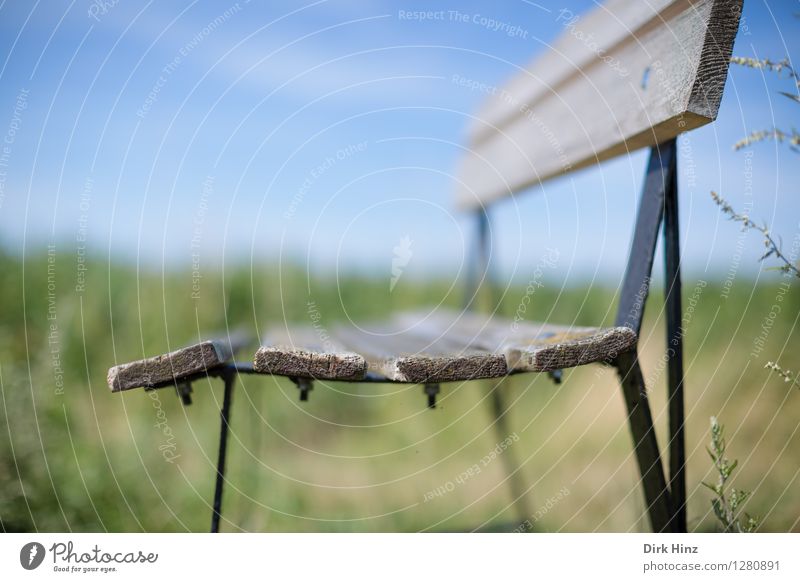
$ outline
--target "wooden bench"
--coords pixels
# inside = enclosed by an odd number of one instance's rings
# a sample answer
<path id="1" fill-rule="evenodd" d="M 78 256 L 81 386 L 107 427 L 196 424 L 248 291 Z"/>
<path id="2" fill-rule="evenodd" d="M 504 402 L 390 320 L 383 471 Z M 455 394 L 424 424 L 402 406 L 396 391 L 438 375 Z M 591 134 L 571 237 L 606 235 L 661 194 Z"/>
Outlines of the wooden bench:
<path id="1" fill-rule="evenodd" d="M 713 121 L 718 111 L 742 6 L 742 0 L 612 0 L 579 18 L 563 11 L 557 18 L 566 29 L 557 42 L 486 102 L 474 119 L 455 191 L 458 208 L 475 215 L 479 234 L 479 249 L 463 312 L 402 313 L 369 327 L 369 334 L 354 326 L 341 326 L 322 339 L 312 327 L 269 329 L 251 362 L 233 362 L 233 353 L 247 344 L 230 337 L 202 342 L 164 355 L 112 367 L 107 378 L 112 391 L 177 385 L 186 401 L 191 381 L 207 374 L 222 376 L 225 387 L 212 531 L 219 527 L 230 402 L 236 373 L 281 375 L 294 379 L 304 400 L 316 379 L 352 382 L 422 383 L 433 407 L 440 383 L 499 377 L 522 372 L 549 372 L 592 363 L 613 364 L 619 374 L 650 521 L 654 531 L 686 531 L 686 520 L 680 258 L 679 254 L 676 135 Z M 478 314 L 470 308 L 487 268 L 489 204 L 545 181 L 646 146 L 651 150 L 614 328 L 584 328 L 514 321 Z M 669 448 L 668 474 L 663 468 L 636 348 L 650 283 L 656 244 L 663 223 L 668 346 Z"/>

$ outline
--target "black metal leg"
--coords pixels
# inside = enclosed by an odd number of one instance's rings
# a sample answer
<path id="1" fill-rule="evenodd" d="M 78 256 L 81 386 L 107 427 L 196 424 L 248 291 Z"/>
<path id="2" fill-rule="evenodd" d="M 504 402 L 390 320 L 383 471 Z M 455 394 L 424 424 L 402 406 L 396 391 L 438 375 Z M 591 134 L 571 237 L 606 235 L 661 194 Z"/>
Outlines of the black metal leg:
<path id="1" fill-rule="evenodd" d="M 528 498 L 520 464 L 513 450 L 507 448 L 501 457 L 504 464 L 504 469 L 508 478 L 508 482 L 517 516 L 520 524 L 525 523 L 533 515 L 528 502 Z M 494 431 L 498 442 L 510 436 L 511 432 L 506 413 L 507 407 L 502 392 L 503 386 L 501 381 L 500 385 L 495 386 L 491 394 L 491 404 L 492 418 L 494 422 Z"/>
<path id="2" fill-rule="evenodd" d="M 493 288 L 489 262 L 491 245 L 489 217 L 484 207 L 476 211 L 477 240 L 473 260 L 469 260 L 469 270 L 464 305 L 465 309 L 480 310 L 479 291 L 483 282 L 488 293 L 491 310 L 497 309 L 498 301 Z M 518 519 L 522 523 L 529 519 L 532 514 L 522 473 L 519 471 L 520 465 L 513 452 L 507 450 L 502 457 L 505 470 Z M 510 436 L 510 429 L 505 412 L 507 408 L 501 384 L 492 388 L 489 401 L 491 418 L 495 436 L 498 442 Z"/>
<path id="3" fill-rule="evenodd" d="M 618 356 L 616 363 L 628 412 L 628 418 L 632 435 L 651 526 L 654 532 L 664 532 L 675 531 L 672 519 L 671 499 L 660 456 L 644 381 L 638 361 L 638 356 L 635 350 Z"/>
<path id="4" fill-rule="evenodd" d="M 236 376 L 235 372 L 227 370 L 222 376 L 225 384 L 224 392 L 223 403 L 220 415 L 221 421 L 219 446 L 216 479 L 213 506 L 213 512 L 211 526 L 211 533 L 218 533 L 221 514 L 221 510 L 224 481 L 225 466 L 230 417 L 230 410 L 233 388 Z"/>
<path id="5" fill-rule="evenodd" d="M 620 298 L 616 321 L 616 325 L 629 327 L 638 334 L 640 333 L 644 310 L 650 287 L 652 269 L 659 231 L 662 224 L 666 195 L 671 186 L 676 167 L 677 146 L 674 139 L 652 148 L 637 216 L 633 240 Z"/>
<path id="6" fill-rule="evenodd" d="M 478 296 L 482 282 L 488 282 L 489 276 L 489 259 L 490 245 L 489 218 L 485 209 L 481 208 L 476 214 L 477 240 L 467 265 L 467 272 L 466 291 L 463 302 L 464 309 L 478 310 L 480 306 Z M 492 309 L 497 306 L 493 304 Z"/>
<path id="7" fill-rule="evenodd" d="M 669 467 L 671 496 L 674 512 L 674 525 L 677 531 L 685 532 L 687 528 L 686 505 L 684 384 L 683 369 L 683 343 L 678 207 L 676 171 L 672 171 L 672 179 L 665 198 L 664 225 L 665 273 L 665 292 L 667 327 L 667 368 L 669 423 Z"/>

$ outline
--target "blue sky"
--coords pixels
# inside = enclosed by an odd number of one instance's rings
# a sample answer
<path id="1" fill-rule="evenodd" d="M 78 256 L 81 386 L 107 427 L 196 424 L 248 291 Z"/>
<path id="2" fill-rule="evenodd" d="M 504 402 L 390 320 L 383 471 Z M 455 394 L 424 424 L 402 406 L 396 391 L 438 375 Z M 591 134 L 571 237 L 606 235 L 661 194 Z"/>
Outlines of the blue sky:
<path id="1" fill-rule="evenodd" d="M 452 208 L 453 178 L 469 115 L 475 113 L 484 96 L 452 82 L 455 75 L 498 85 L 544 49 L 562 29 L 555 19 L 561 7 L 584 13 L 594 2 L 363 2 L 334 0 L 313 2 L 74 2 L 3 2 L 0 6 L 0 133 L 13 138 L 6 155 L 0 203 L 0 242 L 8 253 L 33 253 L 52 243 L 65 252 L 74 253 L 85 233 L 88 252 L 160 271 L 163 266 L 190 269 L 199 256 L 204 268 L 226 261 L 293 260 L 321 270 L 350 269 L 389 274 L 395 248 L 406 235 L 412 242 L 407 276 L 453 275 L 464 266 L 472 221 Z M 684 264 L 690 276 L 725 276 L 736 257 L 740 231 L 722 218 L 707 194 L 715 188 L 737 206 L 752 198 L 752 217 L 764 220 L 788 242 L 800 231 L 797 155 L 783 146 L 760 144 L 748 156 L 730 146 L 751 130 L 792 126 L 799 108 L 776 92 L 793 90 L 789 80 L 733 67 L 717 122 L 690 134 L 693 179 L 682 165 L 680 205 Z M 617 279 L 622 275 L 646 156 L 643 152 L 552 182 L 497 205 L 492 212 L 497 268 L 506 276 L 525 280 L 551 248 L 561 257 L 549 274 L 569 280 Z M 734 55 L 779 58 L 798 54 L 800 2 L 748 0 Z M 403 18 L 400 12 L 428 9 L 478 14 L 519 28 L 515 35 L 455 19 L 422 22 Z M 757 272 L 761 241 L 754 235 L 745 237 L 740 269 Z M 747 194 L 746 174 L 752 170 L 752 197 Z"/>

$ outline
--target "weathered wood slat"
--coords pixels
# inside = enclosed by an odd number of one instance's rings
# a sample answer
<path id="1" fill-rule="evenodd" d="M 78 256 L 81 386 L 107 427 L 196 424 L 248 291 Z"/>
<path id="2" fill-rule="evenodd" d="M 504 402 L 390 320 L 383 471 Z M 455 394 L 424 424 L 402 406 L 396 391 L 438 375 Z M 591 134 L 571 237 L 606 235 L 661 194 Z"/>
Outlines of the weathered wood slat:
<path id="1" fill-rule="evenodd" d="M 551 371 L 599 362 L 610 362 L 619 354 L 633 347 L 636 341 L 636 334 L 624 326 L 614 328 L 599 328 L 589 331 L 566 331 L 530 340 L 524 338 L 510 339 L 505 348 L 505 353 L 514 370 L 521 371 Z"/>
<path id="2" fill-rule="evenodd" d="M 294 327 L 289 329 L 275 329 L 268 331 L 263 340 L 264 345 L 257 350 L 254 361 L 254 369 L 260 373 L 298 377 L 332 380 L 360 380 L 366 375 L 367 365 L 364 357 L 349 350 L 340 343 L 309 328 Z"/>
<path id="3" fill-rule="evenodd" d="M 505 355 L 509 371 L 524 371 L 537 372 L 558 370 L 596 362 L 609 361 L 635 346 L 636 334 L 626 327 L 603 328 L 570 326 L 525 322 L 467 312 L 462 313 L 443 311 L 433 314 L 405 314 L 398 316 L 398 322 L 408 327 L 410 334 L 417 334 L 430 339 L 439 337 L 450 341 Z"/>
<path id="4" fill-rule="evenodd" d="M 405 332 L 393 333 L 397 328 L 388 326 L 382 329 L 371 325 L 369 334 L 356 328 L 342 326 L 334 331 L 335 336 L 343 343 L 364 356 L 370 370 L 393 381 L 420 383 L 430 383 L 500 377 L 506 375 L 508 370 L 504 356 L 445 338 L 428 341 L 426 337 Z"/>
<path id="5" fill-rule="evenodd" d="M 563 33 L 527 66 L 528 74 L 522 73 L 511 78 L 503 88 L 510 96 L 514 96 L 521 103 L 531 104 L 557 89 L 559 85 L 588 67 L 598 59 L 598 49 L 606 53 L 621 43 L 632 38 L 632 34 L 667 7 L 676 4 L 676 0 L 650 0 L 646 2 L 639 0 L 609 0 L 599 7 L 584 14 L 574 14 L 570 9 L 558 10 L 553 14 L 556 29 L 561 29 Z M 521 111 L 510 104 L 508 99 L 496 95 L 488 97 L 478 113 L 482 123 L 476 123 L 468 129 L 468 137 L 474 143 L 490 137 L 499 128 L 506 127 L 522 115 Z M 590 35 L 590 42 L 581 42 L 577 36 Z"/>
<path id="6" fill-rule="evenodd" d="M 655 145 L 713 120 L 718 111 L 743 0 L 620 0 L 596 9 L 587 16 L 563 18 L 560 22 L 566 29 L 556 45 L 490 99 L 485 109 L 478 113 L 468 153 L 462 161 L 456 196 L 457 204 L 463 208 L 475 208 L 551 178 L 644 147 Z"/>
<path id="7" fill-rule="evenodd" d="M 206 373 L 210 370 L 225 363 L 231 359 L 234 352 L 246 342 L 238 337 L 230 340 L 210 340 L 179 349 L 169 353 L 115 366 L 109 369 L 107 380 L 113 393 L 140 387 L 151 388 L 165 385 Z"/>

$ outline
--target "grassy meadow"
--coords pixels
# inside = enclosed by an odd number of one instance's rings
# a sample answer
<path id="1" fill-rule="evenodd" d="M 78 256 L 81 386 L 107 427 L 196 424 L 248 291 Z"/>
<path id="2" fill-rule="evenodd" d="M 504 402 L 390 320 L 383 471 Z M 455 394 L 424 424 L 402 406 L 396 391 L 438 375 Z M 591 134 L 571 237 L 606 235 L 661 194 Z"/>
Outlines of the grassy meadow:
<path id="1" fill-rule="evenodd" d="M 309 280 L 297 267 L 227 267 L 225 274 L 204 272 L 194 299 L 192 273 L 150 271 L 93 257 L 80 272 L 74 252 L 55 250 L 24 258 L 0 255 L 2 272 L 0 326 L 0 523 L 4 531 L 208 531 L 223 385 L 217 380 L 195 382 L 192 406 L 184 407 L 172 389 L 111 394 L 106 384 L 107 369 L 115 364 L 165 352 L 227 327 L 256 330 L 284 320 L 309 323 L 307 301 L 313 301 L 325 327 L 346 319 L 369 320 L 393 309 L 437 304 L 460 305 L 460 290 L 447 281 L 402 282 L 390 295 L 387 280 L 358 276 Z M 421 386 L 317 383 L 307 403 L 298 402 L 296 386 L 284 378 L 244 376 L 236 383 L 222 529 L 226 531 L 453 531 L 500 528 L 502 524 L 526 520 L 532 531 L 646 531 L 648 527 L 622 401 L 613 370 L 599 365 L 565 371 L 563 384 L 556 385 L 545 375 L 519 375 L 505 380 L 443 385 L 438 409 L 427 410 Z M 699 482 L 715 479 L 706 450 L 710 416 L 717 415 L 726 428 L 729 456 L 740 459 L 733 484 L 753 492 L 746 511 L 762 518 L 761 531 L 800 531 L 800 392 L 763 368 L 767 361 L 777 359 L 785 368 L 800 370 L 796 319 L 800 311 L 799 281 L 781 288 L 782 276 L 768 274 L 758 284 L 742 275 L 730 284 L 684 280 L 689 518 L 692 531 L 716 531 L 709 493 Z M 614 318 L 615 288 L 566 288 L 549 281 L 534 293 L 525 318 L 589 325 L 610 324 Z M 666 424 L 663 315 L 656 290 L 647 309 L 641 352 L 660 442 L 665 445 Z M 493 427 L 489 403 L 492 390 L 501 390 L 508 405 L 505 426 Z M 506 289 L 499 311 L 512 317 L 525 293 L 525 284 Z M 516 459 L 526 494 L 514 504 L 506 470 Z M 777 303 L 782 313 L 769 317 Z"/>

